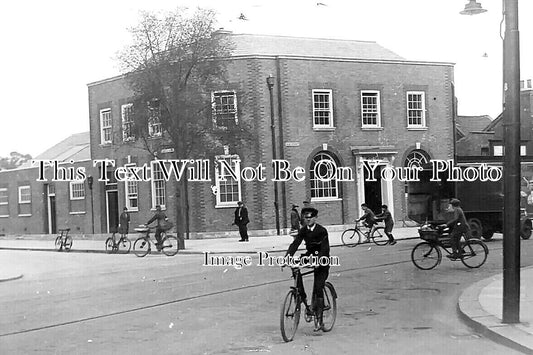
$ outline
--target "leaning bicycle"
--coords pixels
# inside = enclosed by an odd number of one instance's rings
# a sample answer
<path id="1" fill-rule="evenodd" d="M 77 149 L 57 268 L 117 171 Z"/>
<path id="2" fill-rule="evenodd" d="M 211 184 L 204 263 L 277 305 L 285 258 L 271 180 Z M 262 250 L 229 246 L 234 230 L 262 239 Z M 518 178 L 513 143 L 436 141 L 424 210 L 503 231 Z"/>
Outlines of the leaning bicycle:
<path id="1" fill-rule="evenodd" d="M 116 252 L 128 253 L 130 250 L 131 246 L 131 242 L 128 238 L 126 234 L 121 234 L 119 239 L 117 242 L 116 237 L 114 232 L 112 236 L 112 237 L 107 238 L 105 242 L 105 248 L 107 253 L 118 253 Z"/>
<path id="2" fill-rule="evenodd" d="M 436 224 L 425 224 L 419 230 L 420 238 L 424 240 L 416 245 L 411 252 L 411 260 L 416 267 L 422 270 L 431 270 L 441 263 L 442 257 L 441 249 L 447 253 L 450 260 L 455 261 L 460 260 L 463 264 L 469 268 L 478 268 L 484 264 L 487 258 L 489 251 L 485 243 L 478 239 L 470 238 L 465 234 L 460 238 L 459 247 L 462 252 L 458 258 L 452 258 L 451 243 L 451 238 L 449 230 L 437 228 Z"/>
<path id="3" fill-rule="evenodd" d="M 371 235 L 369 233 L 373 230 L 370 228 L 366 231 L 361 230 L 359 221 L 357 219 L 353 228 L 346 229 L 341 236 L 341 240 L 344 245 L 350 247 L 354 247 L 360 244 L 367 243 L 371 241 L 375 244 L 379 246 L 383 246 L 388 244 L 390 239 L 385 235 L 383 226 L 379 226 L 375 227 Z"/>
<path id="4" fill-rule="evenodd" d="M 58 251 L 63 251 L 61 250 L 70 251 L 73 243 L 73 241 L 72 237 L 68 235 L 70 228 L 65 228 L 67 229 L 59 229 L 57 238 L 55 240 L 55 246 Z"/>
<path id="5" fill-rule="evenodd" d="M 293 340 L 299 324 L 302 308 L 302 304 L 304 304 L 305 321 L 308 322 L 314 321 L 315 330 L 320 321 L 322 325 L 321 331 L 326 332 L 331 331 L 335 323 L 337 311 L 337 304 L 336 302 L 337 294 L 334 287 L 330 282 L 326 282 L 324 288 L 324 306 L 322 312 L 312 311 L 308 304 L 304 303 L 297 285 L 298 275 L 304 276 L 313 273 L 313 270 L 301 273 L 301 268 L 311 268 L 309 267 L 296 266 L 291 268 L 294 285 L 290 289 L 285 298 L 282 304 L 280 316 L 280 328 L 282 337 L 285 342 L 289 342 Z"/>
<path id="6" fill-rule="evenodd" d="M 133 245 L 133 251 L 137 257 L 141 257 L 145 256 L 151 252 L 151 248 L 152 240 L 150 236 L 150 231 L 156 229 L 156 227 L 150 227 L 142 225 L 135 229 L 135 231 L 144 234 L 136 239 Z M 179 250 L 178 240 L 175 236 L 166 234 L 166 232 L 161 232 L 161 244 L 158 250 L 162 252 L 168 256 L 173 256 L 177 254 Z"/>

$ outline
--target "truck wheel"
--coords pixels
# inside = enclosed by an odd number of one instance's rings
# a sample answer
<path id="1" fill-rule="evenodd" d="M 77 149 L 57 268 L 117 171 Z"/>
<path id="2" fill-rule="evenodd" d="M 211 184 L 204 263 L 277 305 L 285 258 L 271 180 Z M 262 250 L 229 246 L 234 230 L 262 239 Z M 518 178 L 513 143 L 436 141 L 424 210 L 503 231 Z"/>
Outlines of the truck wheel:
<path id="1" fill-rule="evenodd" d="M 488 240 L 492 239 L 493 235 L 494 235 L 494 231 L 493 230 L 489 230 L 484 233 L 483 234 L 482 236 L 484 240 Z"/>
<path id="2" fill-rule="evenodd" d="M 472 238 L 480 239 L 482 236 L 482 226 L 481 222 L 477 219 L 473 218 L 474 219 L 469 219 L 468 222 L 470 229 L 470 234 Z"/>
<path id="3" fill-rule="evenodd" d="M 523 240 L 524 239 L 528 239 L 531 237 L 532 231 L 532 224 L 530 220 L 526 220 L 523 224 L 521 228 L 520 234 Z"/>

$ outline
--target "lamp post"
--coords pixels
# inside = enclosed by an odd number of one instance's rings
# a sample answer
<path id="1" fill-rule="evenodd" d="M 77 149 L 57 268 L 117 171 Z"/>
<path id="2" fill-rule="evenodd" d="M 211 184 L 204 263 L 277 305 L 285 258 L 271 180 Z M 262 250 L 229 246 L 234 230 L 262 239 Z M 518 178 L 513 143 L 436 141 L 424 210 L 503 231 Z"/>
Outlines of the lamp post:
<path id="1" fill-rule="evenodd" d="M 504 207 L 503 274 L 503 298 L 502 319 L 503 323 L 519 323 L 520 281 L 520 178 L 521 174 L 520 165 L 520 69 L 519 46 L 518 13 L 518 0 L 503 0 L 504 9 L 505 31 L 503 49 L 504 107 L 503 117 L 504 157 L 503 173 L 504 181 Z M 475 0 L 471 0 L 460 14 L 475 14 L 485 12 Z"/>
<path id="2" fill-rule="evenodd" d="M 276 147 L 275 128 L 274 111 L 273 86 L 274 88 L 274 78 L 271 74 L 267 78 L 267 85 L 269 90 L 270 98 L 271 123 L 271 128 L 272 150 L 272 159 L 277 160 Z M 276 227 L 277 235 L 280 235 L 280 224 L 279 211 L 278 192 L 278 188 L 277 183 L 278 182 L 274 181 L 274 199 L 275 215 Z"/>

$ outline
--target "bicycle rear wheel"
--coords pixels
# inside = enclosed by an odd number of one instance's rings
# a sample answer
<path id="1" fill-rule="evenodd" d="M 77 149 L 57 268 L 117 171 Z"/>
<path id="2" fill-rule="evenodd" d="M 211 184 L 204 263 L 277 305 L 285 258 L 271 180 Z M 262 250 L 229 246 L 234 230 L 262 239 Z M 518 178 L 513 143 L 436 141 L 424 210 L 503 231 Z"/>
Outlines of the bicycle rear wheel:
<path id="1" fill-rule="evenodd" d="M 411 259 L 414 265 L 418 268 L 422 270 L 428 270 L 432 269 L 437 266 L 441 262 L 442 254 L 438 246 L 431 244 L 427 242 L 421 242 L 414 247 L 411 254 Z"/>
<path id="2" fill-rule="evenodd" d="M 467 240 L 463 247 L 464 253 L 461 259 L 462 263 L 466 266 L 470 268 L 477 268 L 484 264 L 487 258 L 488 253 L 488 249 L 486 245 L 482 241 L 478 240 Z"/>
<path id="3" fill-rule="evenodd" d="M 135 241 L 133 246 L 133 250 L 136 256 L 140 257 L 144 257 L 145 256 L 149 253 L 151 248 L 150 243 L 148 239 L 144 237 L 140 237 Z"/>
<path id="4" fill-rule="evenodd" d="M 113 253 L 115 251 L 114 248 L 113 238 L 111 237 L 109 237 L 105 242 L 105 249 L 107 253 Z"/>
<path id="5" fill-rule="evenodd" d="M 341 240 L 343 244 L 344 245 L 350 247 L 356 247 L 359 242 L 359 235 L 356 229 L 351 228 L 344 231 L 341 236 Z"/>
<path id="6" fill-rule="evenodd" d="M 290 290 L 287 294 L 281 308 L 280 321 L 280 328 L 282 337 L 285 342 L 289 342 L 293 340 L 295 334 L 300 320 L 301 307 L 295 290 Z"/>
<path id="7" fill-rule="evenodd" d="M 166 235 L 168 236 L 164 237 L 161 243 L 161 247 L 164 254 L 168 256 L 173 256 L 177 254 L 179 250 L 179 246 L 177 238 L 171 235 Z"/>
<path id="8" fill-rule="evenodd" d="M 324 288 L 324 306 L 322 316 L 322 322 L 323 326 L 322 329 L 324 332 L 328 332 L 332 330 L 336 320 L 337 309 L 336 298 L 336 292 L 332 284 L 327 281 Z"/>
<path id="9" fill-rule="evenodd" d="M 64 247 L 65 251 L 70 251 L 72 247 L 73 241 L 72 237 L 70 236 L 66 236 L 65 238 Z"/>
<path id="10" fill-rule="evenodd" d="M 129 253 L 129 252 L 131 248 L 131 241 L 126 237 L 122 237 L 118 244 L 118 250 L 124 253 Z"/>
<path id="11" fill-rule="evenodd" d="M 60 251 L 62 248 L 62 238 L 63 237 L 59 236 L 55 239 L 55 246 L 56 250 Z"/>
<path id="12" fill-rule="evenodd" d="M 389 240 L 385 233 L 384 232 L 384 227 L 377 227 L 374 231 L 371 238 L 374 243 L 379 246 L 383 246 L 388 244 Z"/>

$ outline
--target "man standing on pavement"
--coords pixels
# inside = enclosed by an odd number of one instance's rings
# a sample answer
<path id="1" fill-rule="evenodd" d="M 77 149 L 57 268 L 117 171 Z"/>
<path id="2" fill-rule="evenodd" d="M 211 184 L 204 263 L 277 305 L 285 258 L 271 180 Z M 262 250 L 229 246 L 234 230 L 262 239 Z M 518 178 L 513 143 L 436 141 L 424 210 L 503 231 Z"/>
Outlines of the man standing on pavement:
<path id="1" fill-rule="evenodd" d="M 235 215 L 233 224 L 237 225 L 238 226 L 241 239 L 238 241 L 241 242 L 249 241 L 249 239 L 247 231 L 247 225 L 249 222 L 248 213 L 247 209 L 242 201 L 238 201 L 238 206 L 235 211 Z"/>
<path id="2" fill-rule="evenodd" d="M 129 227 L 130 217 L 126 206 L 125 208 L 124 206 L 123 211 L 119 217 L 119 226 L 118 231 L 121 236 L 126 236 L 129 232 Z M 116 241 L 115 238 L 115 234 L 113 234 L 113 242 L 115 245 Z"/>
<path id="3" fill-rule="evenodd" d="M 291 227 L 290 234 L 294 236 L 295 235 L 297 234 L 300 228 L 301 218 L 300 219 L 300 214 L 297 209 L 298 205 L 294 204 L 292 206 L 290 217 L 291 223 Z"/>

